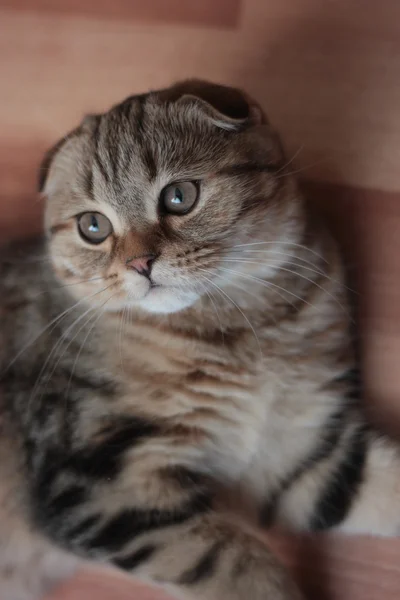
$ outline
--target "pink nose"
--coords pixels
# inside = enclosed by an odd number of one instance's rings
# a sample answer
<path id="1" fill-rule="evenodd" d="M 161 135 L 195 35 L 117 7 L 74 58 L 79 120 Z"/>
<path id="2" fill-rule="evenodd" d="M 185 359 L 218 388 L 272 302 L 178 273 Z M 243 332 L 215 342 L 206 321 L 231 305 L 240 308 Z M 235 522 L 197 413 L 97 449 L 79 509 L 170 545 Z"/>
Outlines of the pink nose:
<path id="1" fill-rule="evenodd" d="M 150 277 L 151 270 L 155 257 L 152 253 L 147 255 L 140 256 L 138 257 L 134 257 L 126 261 L 126 265 L 130 268 L 136 271 L 140 274 L 148 278 Z"/>

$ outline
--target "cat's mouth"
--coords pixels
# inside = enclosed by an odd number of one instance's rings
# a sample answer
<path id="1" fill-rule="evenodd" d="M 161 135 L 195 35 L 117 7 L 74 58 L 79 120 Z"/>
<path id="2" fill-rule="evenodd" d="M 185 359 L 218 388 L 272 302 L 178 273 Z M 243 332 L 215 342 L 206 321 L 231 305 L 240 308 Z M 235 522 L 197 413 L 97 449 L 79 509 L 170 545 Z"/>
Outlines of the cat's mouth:
<path id="1" fill-rule="evenodd" d="M 177 312 L 189 307 L 197 301 L 199 296 L 192 288 L 179 285 L 180 282 L 173 279 L 164 283 L 157 283 L 150 278 L 147 283 L 147 289 L 142 291 L 141 297 L 132 298 L 133 302 L 145 310 L 151 313 L 165 314 Z"/>
<path id="2" fill-rule="evenodd" d="M 166 289 L 168 286 L 161 284 L 153 282 L 155 281 L 150 280 L 150 284 L 147 292 L 145 295 L 145 297 L 147 297 L 153 293 Z"/>

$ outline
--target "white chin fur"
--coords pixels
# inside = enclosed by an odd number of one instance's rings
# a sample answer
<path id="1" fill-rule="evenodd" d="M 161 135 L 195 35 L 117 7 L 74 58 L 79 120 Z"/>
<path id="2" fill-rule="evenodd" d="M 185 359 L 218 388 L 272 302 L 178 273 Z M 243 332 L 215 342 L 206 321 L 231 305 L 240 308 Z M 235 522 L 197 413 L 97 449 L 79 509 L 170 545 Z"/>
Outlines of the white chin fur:
<path id="1" fill-rule="evenodd" d="M 163 288 L 162 287 L 152 289 L 149 294 L 139 301 L 138 305 L 144 310 L 151 313 L 166 314 L 178 312 L 194 304 L 198 300 L 199 295 L 192 291 L 188 290 L 181 290 L 170 288 Z"/>

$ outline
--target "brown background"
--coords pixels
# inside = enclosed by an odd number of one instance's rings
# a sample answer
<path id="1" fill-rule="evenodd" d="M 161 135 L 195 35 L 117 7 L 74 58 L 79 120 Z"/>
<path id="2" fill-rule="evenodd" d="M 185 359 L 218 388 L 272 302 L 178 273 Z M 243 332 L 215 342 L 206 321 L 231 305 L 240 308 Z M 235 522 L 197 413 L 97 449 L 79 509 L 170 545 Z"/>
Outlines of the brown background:
<path id="1" fill-rule="evenodd" d="M 314 201 L 329 215 L 344 243 L 359 294 L 365 373 L 373 416 L 400 432 L 400 287 L 398 254 L 400 245 L 400 1 L 391 0 L 0 0 L 0 233 L 2 240 L 40 227 L 41 203 L 34 192 L 37 165 L 44 150 L 78 122 L 83 113 L 104 109 L 124 96 L 169 84 L 174 79 L 194 75 L 243 86 L 265 106 L 270 117 L 283 134 L 290 155 L 296 154 L 293 168 L 309 181 L 307 188 Z M 334 538 L 330 536 L 308 540 L 279 540 L 276 545 L 294 569 L 309 597 L 321 600 L 393 600 L 400 597 L 400 541 Z"/>

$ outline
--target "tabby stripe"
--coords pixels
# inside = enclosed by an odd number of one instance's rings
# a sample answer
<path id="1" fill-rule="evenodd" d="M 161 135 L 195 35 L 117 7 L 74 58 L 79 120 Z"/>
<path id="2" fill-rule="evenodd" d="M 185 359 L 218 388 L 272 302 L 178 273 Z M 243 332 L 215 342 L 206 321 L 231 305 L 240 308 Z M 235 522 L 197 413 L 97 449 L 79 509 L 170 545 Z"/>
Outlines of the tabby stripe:
<path id="1" fill-rule="evenodd" d="M 146 169 L 149 180 L 152 181 L 157 177 L 157 167 L 155 162 L 155 158 L 149 147 L 145 129 L 145 103 L 147 99 L 147 95 L 141 95 L 136 98 L 139 103 L 140 109 L 140 114 L 138 114 L 135 121 L 136 127 L 136 137 L 140 138 L 140 141 L 142 149 L 141 156 L 143 164 Z"/>
<path id="2" fill-rule="evenodd" d="M 335 379 L 336 382 L 345 383 L 348 387 L 346 397 L 355 400 L 359 400 L 362 395 L 362 387 L 360 369 L 358 368 L 351 368 Z"/>
<path id="3" fill-rule="evenodd" d="M 183 466 L 175 465 L 176 466 L 169 467 L 163 470 L 160 474 L 164 474 L 169 478 L 176 480 L 176 481 L 182 489 L 192 489 L 196 487 L 200 487 L 204 486 L 205 482 L 205 477 L 203 474 Z"/>
<path id="4" fill-rule="evenodd" d="M 55 235 L 60 232 L 65 231 L 71 230 L 72 228 L 70 223 L 60 223 L 51 227 L 50 228 L 50 232 L 52 236 Z"/>
<path id="5" fill-rule="evenodd" d="M 54 407 L 59 403 L 61 395 L 57 393 L 49 392 L 44 391 L 42 395 L 40 403 L 38 402 L 33 408 L 32 422 L 32 426 L 35 425 L 41 428 L 48 425 L 49 421 L 54 418 L 55 414 Z"/>
<path id="6" fill-rule="evenodd" d="M 82 520 L 72 527 L 72 528 L 68 530 L 65 537 L 70 540 L 73 540 L 81 536 L 86 533 L 99 523 L 102 517 L 101 513 L 97 513 Z"/>
<path id="7" fill-rule="evenodd" d="M 113 177 L 113 181 L 114 185 L 120 183 L 119 178 L 119 170 L 121 154 L 120 141 L 118 138 L 117 130 L 115 130 L 111 127 L 108 133 L 107 148 L 108 146 L 107 156 L 107 160 L 111 170 Z"/>
<path id="8" fill-rule="evenodd" d="M 209 497 L 204 494 L 198 494 L 194 498 L 181 508 L 169 511 L 154 509 L 149 510 L 135 509 L 127 509 L 122 511 L 109 521 L 88 543 L 89 549 L 105 549 L 108 551 L 116 551 L 137 536 L 155 529 L 181 524 L 191 519 L 200 513 L 210 509 L 211 502 Z"/>
<path id="9" fill-rule="evenodd" d="M 193 585 L 211 577 L 216 572 L 217 563 L 222 547 L 222 542 L 217 541 L 201 556 L 196 565 L 185 571 L 180 577 L 177 583 L 184 585 Z"/>
<path id="10" fill-rule="evenodd" d="M 110 177 L 108 173 L 107 169 L 103 162 L 99 152 L 99 139 L 100 131 L 99 133 L 101 119 L 100 117 L 97 121 L 96 125 L 93 136 L 94 134 L 95 147 L 93 155 L 96 164 L 106 183 L 110 183 Z"/>
<path id="11" fill-rule="evenodd" d="M 243 163 L 227 166 L 217 172 L 216 175 L 226 175 L 233 176 L 238 175 L 238 176 L 247 174 L 258 173 L 276 173 L 281 167 L 281 165 L 269 164 L 264 164 L 249 162 L 247 163 Z"/>
<path id="12" fill-rule="evenodd" d="M 245 572 L 252 568 L 252 557 L 247 555 L 248 554 L 241 553 L 235 562 L 232 567 L 231 574 L 232 572 L 232 578 L 237 579 L 242 577 Z"/>
<path id="13" fill-rule="evenodd" d="M 347 410 L 346 407 L 340 409 L 329 417 L 327 422 L 321 429 L 321 435 L 322 439 L 316 448 L 310 455 L 294 472 L 292 478 L 292 482 L 301 476 L 307 471 L 318 463 L 328 458 L 333 452 L 339 442 L 344 430 Z M 291 482 L 287 485 L 290 486 Z"/>
<path id="14" fill-rule="evenodd" d="M 50 500 L 47 506 L 47 514 L 57 516 L 70 510 L 74 507 L 81 504 L 87 500 L 87 490 L 83 486 L 74 484 Z"/>
<path id="15" fill-rule="evenodd" d="M 157 168 L 154 156 L 148 147 L 145 147 L 142 152 L 142 159 L 147 171 L 147 175 L 150 182 L 154 181 L 157 175 Z"/>
<path id="16" fill-rule="evenodd" d="M 109 125 L 108 142 L 109 151 L 108 158 L 112 168 L 114 177 L 114 183 L 118 188 L 122 193 L 122 179 L 131 166 L 131 151 L 127 149 L 123 151 L 121 140 L 127 140 L 128 137 L 136 138 L 133 126 L 136 121 L 133 109 L 134 96 L 130 96 L 112 110 L 113 120 Z"/>
<path id="17" fill-rule="evenodd" d="M 49 496 L 51 492 L 51 487 L 54 481 L 62 470 L 63 460 L 62 454 L 58 448 L 50 447 L 45 452 L 40 458 L 40 462 L 35 474 L 35 488 L 38 498 L 45 498 Z M 36 447 L 34 451 L 37 451 Z"/>
<path id="18" fill-rule="evenodd" d="M 110 427 L 111 433 L 107 435 L 107 431 L 103 431 L 105 438 L 101 443 L 90 446 L 86 446 L 65 456 L 64 451 L 57 447 L 51 447 L 47 449 L 35 474 L 35 489 L 39 499 L 49 496 L 54 482 L 61 473 L 67 471 L 92 479 L 109 480 L 117 476 L 120 470 L 122 455 L 127 451 L 145 439 L 159 432 L 160 428 L 156 425 L 144 419 L 132 417 L 123 420 L 116 432 Z"/>
<path id="19" fill-rule="evenodd" d="M 135 109 L 138 108 L 138 114 L 136 114 L 135 122 L 136 128 L 136 135 L 140 140 L 142 146 L 144 142 L 144 129 L 143 125 L 144 125 L 145 106 L 147 95 L 145 94 L 141 94 L 136 97 Z"/>
<path id="20" fill-rule="evenodd" d="M 133 104 L 137 97 L 132 95 L 131 95 L 116 106 L 114 110 L 116 111 L 116 118 L 117 122 L 123 121 L 131 122 L 132 113 L 132 108 Z M 138 96 L 139 99 L 142 96 Z"/>
<path id="21" fill-rule="evenodd" d="M 97 479 L 109 479 L 117 476 L 120 470 L 120 466 L 121 458 L 124 452 L 132 448 L 143 440 L 160 432 L 159 426 L 144 419 L 132 417 L 118 429 L 109 434 L 103 442 L 92 447 L 87 446 L 71 455 L 66 463 L 65 467 L 71 469 L 77 474 Z"/>
<path id="22" fill-rule="evenodd" d="M 122 569 L 131 571 L 138 567 L 141 564 L 149 559 L 153 555 L 157 548 L 156 545 L 148 544 L 130 554 L 126 556 L 116 558 L 112 561 L 115 565 Z"/>
<path id="23" fill-rule="evenodd" d="M 104 165 L 100 157 L 96 149 L 96 151 L 94 154 L 94 158 L 97 166 L 102 175 L 102 176 L 106 183 L 110 183 L 110 178 L 105 166 Z"/>
<path id="24" fill-rule="evenodd" d="M 319 463 L 330 457 L 340 441 L 344 428 L 346 413 L 346 407 L 339 410 L 328 418 L 327 423 L 321 429 L 321 440 L 308 457 L 307 457 L 281 482 L 280 486 L 265 503 L 260 514 L 260 524 L 265 527 L 271 525 L 274 519 L 278 503 L 281 495 L 293 486 L 297 480 L 303 476 L 306 472 L 311 470 Z"/>
<path id="25" fill-rule="evenodd" d="M 355 431 L 350 442 L 350 446 L 346 454 L 331 474 L 316 505 L 315 510 L 310 522 L 310 528 L 315 531 L 331 528 L 339 524 L 345 518 L 349 511 L 362 481 L 366 459 L 366 454 L 368 447 L 368 438 L 367 434 L 368 430 L 366 426 L 362 426 Z"/>
<path id="26" fill-rule="evenodd" d="M 93 181 L 93 174 L 92 167 L 89 167 L 85 175 L 84 184 L 84 189 L 86 194 L 89 199 L 94 200 L 95 198 L 94 194 Z"/>
<path id="27" fill-rule="evenodd" d="M 106 396 L 110 396 L 115 394 L 117 388 L 116 384 L 112 381 L 101 376 L 97 377 L 91 377 L 89 374 L 81 375 L 75 371 L 73 373 L 67 369 L 60 368 L 60 372 L 61 372 L 67 377 L 69 381 L 73 382 L 79 388 L 96 390 L 95 391 L 99 394 Z"/>

